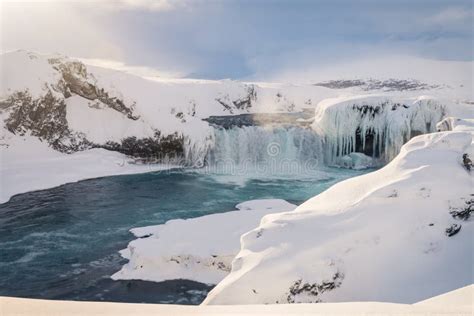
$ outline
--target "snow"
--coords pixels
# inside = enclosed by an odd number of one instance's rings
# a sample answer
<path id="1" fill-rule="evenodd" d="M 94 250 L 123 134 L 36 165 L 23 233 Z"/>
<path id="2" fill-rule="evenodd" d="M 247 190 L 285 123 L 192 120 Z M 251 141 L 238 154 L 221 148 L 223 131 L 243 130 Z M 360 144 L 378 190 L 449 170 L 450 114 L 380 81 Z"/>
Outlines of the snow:
<path id="1" fill-rule="evenodd" d="M 366 155 L 362 153 L 354 152 L 339 158 L 337 161 L 337 165 L 345 168 L 349 168 L 357 170 L 365 169 L 369 168 L 377 166 L 376 165 L 373 158 Z"/>
<path id="2" fill-rule="evenodd" d="M 135 121 L 129 119 L 117 111 L 107 107 L 99 101 L 91 101 L 76 95 L 66 99 L 66 118 L 69 126 L 73 131 L 83 133 L 91 141 L 98 144 L 102 144 L 111 141 L 119 142 L 124 138 L 134 136 L 138 136 L 143 138 L 148 137 L 153 137 L 155 133 L 151 126 L 142 119 Z"/>
<path id="3" fill-rule="evenodd" d="M 216 284 L 228 274 L 231 262 L 239 250 L 240 245 L 239 240 L 241 235 L 258 225 L 260 219 L 266 214 L 292 210 L 297 206 L 282 200 L 254 200 L 241 203 L 236 206 L 237 211 L 209 215 L 185 220 L 181 219 L 171 220 L 162 225 L 135 228 L 130 231 L 139 238 L 131 242 L 126 249 L 121 251 L 122 256 L 130 260 L 120 271 L 111 276 L 114 280 L 123 279 L 138 279 L 158 282 L 166 280 L 179 279 L 186 279 L 209 284 Z"/>
<path id="4" fill-rule="evenodd" d="M 249 111 L 254 112 L 275 112 L 292 110 L 296 111 L 308 106 L 308 100 L 312 98 L 315 103 L 327 96 L 333 96 L 337 93 L 328 88 L 272 84 L 263 84 L 263 87 L 229 80 L 216 81 L 208 80 L 170 79 L 151 80 L 114 70 L 92 66 L 88 66 L 86 80 L 100 89 L 104 89 L 110 97 L 117 97 L 133 110 L 134 115 L 140 116 L 138 120 L 134 120 L 98 101 L 91 101 L 76 95 L 65 99 L 66 107 L 66 117 L 70 131 L 86 136 L 87 140 L 101 144 L 110 141 L 119 141 L 125 137 L 134 136 L 138 138 L 153 136 L 156 130 L 163 136 L 176 133 L 185 137 L 184 143 L 186 160 L 192 164 L 201 165 L 210 147 L 214 146 L 214 129 L 201 119 L 214 115 L 231 115 L 216 99 L 224 100 L 230 104 L 234 101 L 247 97 L 249 86 L 257 90 L 257 98 Z M 101 176 L 159 170 L 163 167 L 135 166 L 122 162 L 129 160 L 124 156 L 102 150 L 94 150 L 65 156 L 49 148 L 47 143 L 28 136 L 13 135 L 4 128 L 3 123 L 9 113 L 4 111 L 0 115 L 2 122 L 2 157 L 0 175 L 2 179 L 1 202 L 5 202 L 13 195 L 33 190 L 43 189 L 79 180 Z M 57 99 L 64 97 L 54 88 L 62 76 L 49 61 L 52 57 L 62 63 L 76 61 L 62 55 L 44 55 L 23 51 L 7 52 L 0 55 L 0 66 L 2 74 L 2 83 L 0 87 L 0 101 L 6 99 L 15 92 L 28 90 L 34 99 L 44 96 L 50 89 Z M 233 115 L 248 111 L 235 109 Z M 46 177 L 52 170 L 55 175 Z"/>
<path id="5" fill-rule="evenodd" d="M 471 313 L 474 306 L 474 286 L 470 285 L 453 291 L 436 296 L 420 302 L 416 303 L 416 305 L 447 306 L 451 305 L 452 306 L 456 305 L 457 306 L 465 306 L 471 309 Z"/>
<path id="6" fill-rule="evenodd" d="M 365 315 L 369 314 L 380 315 L 430 315 L 437 314 L 468 315 L 472 314 L 472 295 L 469 301 L 468 294 L 474 292 L 474 287 L 470 286 L 444 295 L 449 298 L 441 305 L 435 304 L 438 298 L 431 304 L 427 301 L 412 305 L 375 302 L 329 303 L 314 304 L 258 305 L 206 306 L 192 306 L 157 304 L 141 304 L 119 303 L 43 300 L 20 298 L 0 297 L 0 306 L 4 315 L 33 315 L 37 316 L 48 315 L 123 315 L 127 314 L 140 315 L 233 315 L 269 315 L 276 316 L 299 315 Z"/>
<path id="7" fill-rule="evenodd" d="M 250 304 L 300 302 L 383 301 L 411 303 L 473 283 L 473 229 L 472 220 L 462 221 L 451 216 L 450 210 L 463 207 L 472 197 L 472 176 L 462 167 L 461 157 L 464 152 L 474 155 L 472 142 L 474 119 L 471 75 L 453 83 L 439 82 L 440 87 L 426 91 L 385 92 L 381 91 L 365 92 L 355 88 L 336 90 L 309 84 L 247 83 L 228 80 L 150 79 L 100 67 L 88 66 L 87 80 L 131 107 L 138 120 L 133 120 L 101 103 L 73 96 L 65 100 L 68 126 L 95 142 L 118 141 L 128 136 L 149 137 L 157 130 L 164 135 L 175 133 L 185 136 L 186 158 L 201 161 L 211 146 L 220 149 L 223 158 L 233 157 L 232 141 L 217 143 L 220 134 L 201 119 L 214 115 L 273 112 L 294 112 L 309 108 L 315 108 L 315 119 L 311 127 L 321 138 L 286 134 L 282 137 L 270 131 L 254 138 L 256 128 L 242 129 L 232 138 L 241 140 L 237 151 L 249 154 L 248 148 L 268 151 L 267 144 L 274 141 L 290 146 L 281 148 L 287 157 L 298 157 L 298 147 L 293 146 L 295 140 L 314 141 L 316 153 L 327 152 L 325 161 L 353 168 L 367 167 L 377 163 L 376 159 L 353 151 L 357 144 L 356 131 L 373 133 L 379 149 L 380 162 L 389 164 L 376 172 L 339 183 L 292 211 L 294 206 L 283 201 L 255 201 L 238 205 L 236 211 L 187 220 L 174 220 L 165 224 L 132 230 L 137 237 L 122 253 L 130 261 L 114 278 L 160 280 L 184 278 L 212 284 L 222 280 L 206 299 L 205 304 Z M 99 148 L 67 155 L 55 151 L 35 137 L 14 135 L 1 126 L 0 153 L 0 202 L 5 202 L 13 195 L 95 177 L 162 170 L 173 166 L 157 165 L 134 165 L 126 156 Z M 63 56 L 47 56 L 23 51 L 1 54 L 2 84 L 0 88 L 0 101 L 17 91 L 28 90 L 33 97 L 40 97 L 61 78 L 59 72 L 48 62 L 48 58 L 58 58 L 64 62 L 73 60 Z M 415 305 L 360 303 L 302 305 L 298 307 L 247 307 L 251 310 L 287 312 L 291 310 L 305 311 L 387 309 L 398 311 L 440 311 L 428 302 Z M 250 88 L 255 89 L 257 96 L 250 109 L 226 109 L 218 100 L 228 103 L 247 97 Z M 454 224 L 462 225 L 460 233 L 448 238 L 444 231 Z M 416 137 L 403 145 L 413 134 L 440 131 Z M 229 138 L 233 131 L 224 131 L 220 136 Z M 219 310 L 207 305 L 204 310 Z M 319 138 L 325 141 L 319 149 Z M 365 106 L 369 114 L 362 114 Z M 373 116 L 370 111 L 379 108 Z"/>
<path id="8" fill-rule="evenodd" d="M 418 136 L 409 141 L 393 161 L 380 170 L 341 182 L 304 203 L 293 211 L 264 216 L 259 226 L 241 237 L 241 249 L 232 263 L 232 272 L 210 292 L 204 304 L 256 304 L 302 302 L 382 301 L 400 303 L 413 303 L 473 283 L 473 241 L 474 227 L 472 219 L 464 221 L 453 217 L 449 212 L 466 206 L 466 202 L 472 199 L 472 175 L 465 170 L 461 163 L 461 154 L 474 152 L 472 131 L 449 131 Z M 454 224 L 462 225 L 460 232 L 452 237 L 446 235 L 445 230 Z M 308 289 L 313 285 L 317 290 L 312 292 Z"/>
<path id="9" fill-rule="evenodd" d="M 421 132 L 434 131 L 436 122 L 443 118 L 445 109 L 450 116 L 473 117 L 472 103 L 464 99 L 470 96 L 462 93 L 462 99 L 453 99 L 460 87 L 445 84 L 427 91 L 408 91 L 373 94 L 355 89 L 334 89 L 308 84 L 291 84 L 260 82 L 247 83 L 229 80 L 157 79 L 144 78 L 120 71 L 87 65 L 86 81 L 100 89 L 104 89 L 111 98 L 115 97 L 123 101 L 140 118 L 136 121 L 98 101 L 90 101 L 79 96 L 73 96 L 65 99 L 68 125 L 71 130 L 85 135 L 88 140 L 99 143 L 110 141 L 119 141 L 125 137 L 134 136 L 138 138 L 151 137 L 157 130 L 164 136 L 176 133 L 184 136 L 186 161 L 190 164 L 202 165 L 210 148 L 218 147 L 213 128 L 201 119 L 214 115 L 226 115 L 246 113 L 257 113 L 294 112 L 306 109 L 316 109 L 316 118 L 312 127 L 326 139 L 325 161 L 333 165 L 338 158 L 350 154 L 356 144 L 355 131 L 359 128 L 364 132 L 373 131 L 382 151 L 381 163 L 389 162 L 395 156 L 412 131 Z M 1 53 L 0 58 L 3 79 L 0 91 L 0 100 L 6 98 L 14 92 L 28 90 L 35 98 L 44 95 L 49 88 L 59 98 L 63 98 L 54 88 L 62 76 L 48 60 L 54 58 L 57 64 L 78 61 L 61 55 L 44 55 L 23 51 Z M 364 116 L 350 108 L 349 104 L 374 106 L 387 105 L 379 114 L 373 117 L 369 115 Z M 250 91 L 256 92 L 250 109 L 238 109 L 232 102 L 248 98 Z M 389 106 L 401 102 L 410 107 L 391 111 Z M 228 110 L 219 102 L 224 102 L 234 108 Z M 431 97 L 422 97 L 421 93 L 429 93 Z"/>
<path id="10" fill-rule="evenodd" d="M 132 160 L 124 155 L 103 149 L 93 149 L 71 154 L 59 153 L 32 136 L 19 137 L 6 132 L 1 140 L 0 149 L 0 203 L 6 202 L 14 195 L 31 191 L 46 189 L 68 183 L 87 179 L 107 176 L 149 172 L 169 169 L 176 166 L 162 164 L 158 165 L 140 165 L 132 164 Z"/>
<path id="11" fill-rule="evenodd" d="M 440 121 L 436 126 L 438 131 L 448 131 L 452 130 L 457 131 L 474 131 L 474 119 L 470 119 L 466 118 L 464 119 L 453 117 L 448 117 Z"/>

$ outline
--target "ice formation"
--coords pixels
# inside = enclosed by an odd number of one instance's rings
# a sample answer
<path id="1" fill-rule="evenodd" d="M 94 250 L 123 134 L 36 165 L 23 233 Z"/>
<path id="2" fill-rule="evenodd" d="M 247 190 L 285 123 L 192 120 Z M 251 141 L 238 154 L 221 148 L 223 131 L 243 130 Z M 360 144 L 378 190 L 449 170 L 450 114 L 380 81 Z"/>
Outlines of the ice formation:
<path id="1" fill-rule="evenodd" d="M 421 134 L 432 132 L 436 130 L 436 125 L 446 114 L 446 107 L 436 100 L 425 97 L 403 99 L 401 98 L 378 95 L 330 99 L 324 100 L 318 104 L 313 128 L 325 138 L 325 158 L 327 162 L 334 163 L 338 157 L 344 156 L 353 152 L 363 152 L 384 162 L 392 160 L 398 153 L 402 145 L 412 137 Z"/>

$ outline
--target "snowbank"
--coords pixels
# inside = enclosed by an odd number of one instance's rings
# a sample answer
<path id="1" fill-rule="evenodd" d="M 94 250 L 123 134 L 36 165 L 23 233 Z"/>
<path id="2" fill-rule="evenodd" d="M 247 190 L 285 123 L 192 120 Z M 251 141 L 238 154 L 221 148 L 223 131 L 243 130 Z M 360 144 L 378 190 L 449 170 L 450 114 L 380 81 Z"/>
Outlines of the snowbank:
<path id="1" fill-rule="evenodd" d="M 0 139 L 0 203 L 6 202 L 14 195 L 31 191 L 45 189 L 76 181 L 87 179 L 107 176 L 149 172 L 169 169 L 176 166 L 162 164 L 148 165 L 139 165 L 133 164 L 131 159 L 119 153 L 100 149 L 93 149 L 71 154 L 64 154 L 54 150 L 34 137 L 15 137 L 8 138 L 8 143 L 4 142 L 5 138 Z"/>
<path id="2" fill-rule="evenodd" d="M 455 117 L 448 117 L 437 123 L 436 128 L 437 126 L 437 131 L 441 132 L 442 131 L 474 131 L 474 119 L 470 118 L 465 118 L 463 119 Z M 473 106 L 473 111 L 472 115 L 474 115 L 474 108 Z"/>
<path id="3" fill-rule="evenodd" d="M 216 284 L 224 278 L 230 271 L 230 264 L 239 250 L 240 245 L 239 241 L 242 234 L 257 226 L 262 216 L 272 213 L 293 210 L 297 206 L 282 200 L 253 200 L 236 205 L 238 211 L 216 214 L 185 220 L 179 219 L 169 221 L 163 225 L 135 228 L 130 231 L 138 238 L 130 243 L 127 248 L 121 251 L 122 256 L 130 260 L 119 272 L 113 274 L 112 279 L 137 279 L 160 282 L 165 280 L 180 279 L 186 279 L 209 284 Z"/>
<path id="4" fill-rule="evenodd" d="M 277 305 L 244 305 L 222 306 L 191 306 L 156 304 L 139 304 L 117 303 L 91 302 L 58 301 L 0 297 L 0 310 L 4 316 L 15 315 L 33 315 L 37 316 L 46 315 L 135 315 L 258 315 L 280 316 L 317 314 L 326 315 L 365 315 L 369 314 L 384 315 L 415 315 L 441 314 L 468 315 L 472 314 L 472 296 L 474 289 L 473 285 L 465 288 L 446 294 L 447 300 L 441 305 L 435 304 L 438 298 L 431 305 L 428 301 L 413 305 L 373 302 L 336 303 Z"/>
<path id="5" fill-rule="evenodd" d="M 460 163 L 463 152 L 474 153 L 473 136 L 471 132 L 454 131 L 429 134 L 416 137 L 403 146 L 399 155 L 385 167 L 375 172 L 341 182 L 301 205 L 295 211 L 265 216 L 258 227 L 241 237 L 241 249 L 232 263 L 232 272 L 210 292 L 204 304 L 255 304 L 360 301 L 380 301 L 404 303 L 413 303 L 472 283 L 474 219 L 469 217 L 474 202 L 472 177 Z"/>

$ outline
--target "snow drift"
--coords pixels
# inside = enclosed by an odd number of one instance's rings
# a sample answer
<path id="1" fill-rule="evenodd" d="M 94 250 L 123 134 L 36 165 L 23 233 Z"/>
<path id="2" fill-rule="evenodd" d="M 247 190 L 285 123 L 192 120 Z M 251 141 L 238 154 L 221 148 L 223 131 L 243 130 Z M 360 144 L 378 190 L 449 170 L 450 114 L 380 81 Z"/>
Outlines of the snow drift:
<path id="1" fill-rule="evenodd" d="M 187 220 L 178 219 L 169 221 L 163 225 L 135 228 L 130 231 L 139 239 L 130 242 L 127 248 L 121 251 L 122 256 L 130 261 L 121 270 L 113 275 L 112 279 L 135 279 L 153 281 L 157 282 L 176 279 L 186 279 L 209 284 L 216 284 L 220 281 L 229 273 L 231 262 L 239 250 L 239 240 L 241 235 L 256 226 L 261 218 L 265 215 L 271 213 L 293 210 L 297 206 L 282 200 L 253 200 L 236 205 L 237 211 L 209 215 Z"/>
<path id="2" fill-rule="evenodd" d="M 403 146 L 399 155 L 385 167 L 375 172 L 339 183 L 298 207 L 295 211 L 264 216 L 259 226 L 241 237 L 241 249 L 232 263 L 231 273 L 210 292 L 204 304 L 259 304 L 357 301 L 381 301 L 411 303 L 473 283 L 473 220 L 471 216 L 474 199 L 472 188 L 472 177 L 460 163 L 463 152 L 474 153 L 472 132 L 450 131 L 417 136 Z"/>

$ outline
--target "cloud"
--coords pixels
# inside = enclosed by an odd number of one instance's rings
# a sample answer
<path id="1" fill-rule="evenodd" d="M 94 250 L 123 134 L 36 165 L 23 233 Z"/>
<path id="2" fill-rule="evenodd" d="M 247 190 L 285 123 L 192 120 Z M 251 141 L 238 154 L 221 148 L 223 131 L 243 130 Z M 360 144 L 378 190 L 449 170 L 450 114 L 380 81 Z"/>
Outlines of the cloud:
<path id="1" fill-rule="evenodd" d="M 459 7 L 452 7 L 443 10 L 425 19 L 426 24 L 439 25 L 446 25 L 463 23 L 471 21 L 474 15 L 472 9 L 470 9 Z"/>
<path id="2" fill-rule="evenodd" d="M 174 10 L 180 8 L 186 7 L 186 1 L 180 0 L 119 0 L 113 1 L 105 0 L 101 0 L 105 8 L 115 10 L 130 10 L 149 11 L 153 12 L 168 11 Z"/>
<path id="3" fill-rule="evenodd" d="M 152 11 L 156 12 L 161 11 L 167 11 L 183 7 L 185 7 L 189 0 L 83 0 L 79 1 L 75 0 L 0 0 L 5 4 L 11 4 L 15 3 L 23 5 L 34 4 L 48 5 L 49 4 L 65 4 L 78 7 L 83 6 L 92 6 L 96 10 L 102 9 L 125 10 L 137 10 Z"/>
<path id="4" fill-rule="evenodd" d="M 22 49 L 47 53 L 58 53 L 75 56 L 122 59 L 123 55 L 121 47 L 111 39 L 106 29 L 101 26 L 96 15 L 89 15 L 88 11 L 73 4 L 62 1 L 51 1 L 11 2 L 7 1 L 1 3 L 1 27 L 0 46 L 3 51 Z"/>
<path id="5" fill-rule="evenodd" d="M 174 8 L 174 6 L 170 1 L 166 0 L 119 0 L 118 3 L 126 8 L 139 9 L 141 8 L 153 11 L 171 10 L 170 9 Z"/>
<path id="6" fill-rule="evenodd" d="M 136 75 L 141 77 L 150 79 L 157 78 L 184 78 L 185 74 L 177 72 L 170 72 L 158 70 L 150 67 L 142 66 L 138 66 L 128 65 L 120 61 L 112 60 L 108 59 L 86 58 L 75 58 L 88 65 L 111 69 L 120 71 Z"/>

